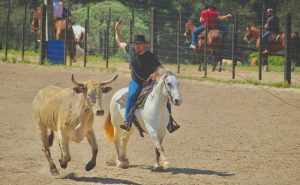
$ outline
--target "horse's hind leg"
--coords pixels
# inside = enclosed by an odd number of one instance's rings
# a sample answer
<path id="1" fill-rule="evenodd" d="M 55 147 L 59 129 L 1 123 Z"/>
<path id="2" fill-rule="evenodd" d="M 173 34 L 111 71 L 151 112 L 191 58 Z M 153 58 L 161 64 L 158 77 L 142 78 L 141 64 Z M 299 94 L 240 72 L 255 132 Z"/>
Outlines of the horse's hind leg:
<path id="1" fill-rule="evenodd" d="M 113 140 L 116 152 L 116 166 L 120 168 L 121 167 L 120 163 L 121 165 L 120 149 L 120 129 L 118 128 L 114 128 L 114 140 Z"/>
<path id="2" fill-rule="evenodd" d="M 120 149 L 120 160 L 121 162 L 120 167 L 123 168 L 128 168 L 129 166 L 129 161 L 126 154 L 127 154 L 127 145 L 130 137 L 134 129 L 135 128 L 131 128 L 128 132 L 123 132 L 122 141 Z"/>
<path id="3" fill-rule="evenodd" d="M 218 57 L 217 56 L 217 60 L 219 61 L 219 68 L 218 72 L 220 72 L 225 69 L 224 68 L 222 61 L 222 58 Z M 233 65 L 234 65 L 233 61 L 232 64 Z"/>
<path id="4" fill-rule="evenodd" d="M 53 161 L 51 157 L 51 154 L 49 146 L 47 132 L 47 128 L 43 126 L 39 126 L 40 137 L 42 141 L 43 147 L 42 149 L 44 153 L 46 158 L 48 161 L 50 167 L 50 171 L 52 175 L 59 175 L 59 171 L 57 170 L 56 166 Z"/>

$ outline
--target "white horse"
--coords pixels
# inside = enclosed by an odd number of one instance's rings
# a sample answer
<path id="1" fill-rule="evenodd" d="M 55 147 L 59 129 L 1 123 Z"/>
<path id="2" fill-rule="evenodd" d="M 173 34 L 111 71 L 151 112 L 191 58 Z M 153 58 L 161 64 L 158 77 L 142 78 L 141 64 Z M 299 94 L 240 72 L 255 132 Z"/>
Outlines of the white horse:
<path id="1" fill-rule="evenodd" d="M 154 171 L 162 167 L 165 170 L 169 168 L 169 163 L 165 157 L 164 150 L 162 144 L 163 139 L 165 135 L 167 126 L 169 119 L 169 113 L 167 109 L 167 104 L 168 100 L 175 105 L 178 106 L 183 102 L 179 93 L 179 84 L 174 74 L 170 71 L 166 71 L 159 79 L 154 86 L 153 90 L 147 98 L 144 107 L 136 110 L 135 114 L 144 131 L 149 134 L 153 141 L 156 147 L 156 160 L 154 166 Z M 107 135 L 114 143 L 116 151 L 116 166 L 119 168 L 129 168 L 129 162 L 126 156 L 126 149 L 128 141 L 131 135 L 136 128 L 132 127 L 128 132 L 121 129 L 120 125 L 124 122 L 125 108 L 120 105 L 117 101 L 122 95 L 128 91 L 128 88 L 123 88 L 116 92 L 113 96 L 110 103 L 110 111 L 105 121 L 104 129 L 106 130 Z M 120 141 L 122 134 L 122 141 Z M 162 161 L 160 162 L 160 156 Z"/>

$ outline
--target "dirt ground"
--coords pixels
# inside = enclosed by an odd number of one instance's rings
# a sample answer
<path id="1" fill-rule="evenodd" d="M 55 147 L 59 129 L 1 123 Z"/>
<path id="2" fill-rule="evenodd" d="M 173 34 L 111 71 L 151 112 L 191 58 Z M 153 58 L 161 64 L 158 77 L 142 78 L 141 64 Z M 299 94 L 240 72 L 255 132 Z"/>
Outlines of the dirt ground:
<path id="1" fill-rule="evenodd" d="M 180 87 L 183 100 L 182 106 L 173 108 L 173 115 L 182 127 L 173 134 L 167 134 L 164 141 L 166 155 L 172 167 L 166 172 L 152 172 L 151 169 L 154 163 L 155 157 L 154 145 L 149 136 L 141 139 L 138 133 L 134 134 L 129 143 L 128 154 L 130 165 L 130 169 L 118 169 L 113 166 L 109 166 L 105 163 L 113 159 L 114 147 L 108 140 L 103 130 L 104 117 L 96 117 L 94 126 L 99 148 L 96 168 L 88 173 L 84 169 L 91 156 L 91 150 L 86 140 L 79 144 L 71 143 L 70 148 L 72 159 L 67 169 L 60 169 L 58 161 L 60 154 L 57 140 L 51 148 L 52 156 L 60 172 L 60 176 L 54 178 L 50 175 L 48 163 L 41 149 L 41 144 L 37 131 L 31 109 L 31 103 L 33 98 L 40 89 L 50 85 L 56 85 L 62 87 L 68 87 L 72 86 L 70 79 L 73 72 L 77 80 L 82 81 L 92 78 L 101 80 L 105 80 L 112 77 L 113 73 L 85 70 L 81 68 L 69 68 L 46 66 L 31 64 L 9 64 L 0 62 L 0 123 L 1 127 L 0 132 L 0 184 L 34 184 L 68 185 L 73 184 L 211 184 L 247 184 L 294 185 L 300 183 L 300 89 L 290 89 L 260 88 L 250 85 L 232 85 L 180 80 Z M 115 91 L 128 85 L 130 75 L 119 72 L 119 77 L 116 82 L 112 84 L 113 91 L 103 96 L 103 104 L 107 114 L 110 99 Z"/>

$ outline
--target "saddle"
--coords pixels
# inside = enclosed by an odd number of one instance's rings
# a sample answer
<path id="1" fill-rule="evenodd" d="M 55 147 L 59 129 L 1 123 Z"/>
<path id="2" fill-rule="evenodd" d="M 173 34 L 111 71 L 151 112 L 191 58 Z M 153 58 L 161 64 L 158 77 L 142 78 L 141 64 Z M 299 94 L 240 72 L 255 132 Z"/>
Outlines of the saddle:
<path id="1" fill-rule="evenodd" d="M 198 37 L 198 39 L 204 40 L 206 38 L 206 34 L 205 33 L 207 32 L 204 31 L 200 33 Z"/>
<path id="2" fill-rule="evenodd" d="M 146 100 L 150 93 L 152 92 L 155 82 L 150 79 L 148 79 L 143 88 L 139 96 L 138 97 L 137 101 L 131 109 L 128 116 L 128 119 L 132 121 L 139 131 L 141 137 L 144 137 L 143 132 L 145 132 L 140 125 L 135 115 L 135 111 L 136 109 L 144 107 Z M 126 105 L 127 100 L 128 92 L 126 92 L 117 100 L 117 104 L 118 103 L 123 107 L 127 106 Z"/>
<path id="3" fill-rule="evenodd" d="M 274 43 L 277 43 L 279 40 L 279 38 L 282 33 L 273 33 L 269 36 L 268 41 L 268 42 L 276 44 Z"/>

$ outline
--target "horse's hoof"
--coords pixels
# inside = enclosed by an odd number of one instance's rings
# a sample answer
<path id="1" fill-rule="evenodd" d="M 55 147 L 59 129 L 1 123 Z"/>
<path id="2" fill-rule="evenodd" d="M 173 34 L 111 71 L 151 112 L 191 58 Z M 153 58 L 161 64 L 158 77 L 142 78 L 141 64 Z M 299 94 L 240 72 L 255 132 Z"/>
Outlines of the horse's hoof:
<path id="1" fill-rule="evenodd" d="M 159 166 L 159 164 L 157 163 L 155 163 L 152 170 L 154 172 L 162 172 L 163 171 L 163 167 Z"/>
<path id="2" fill-rule="evenodd" d="M 163 170 L 166 171 L 170 168 L 170 163 L 168 162 L 164 162 L 163 166 Z"/>
<path id="3" fill-rule="evenodd" d="M 54 176 L 60 175 L 59 174 L 59 172 L 56 167 L 55 164 L 52 164 L 50 167 L 50 173 Z"/>
<path id="4" fill-rule="evenodd" d="M 125 156 L 122 160 L 122 162 L 129 163 L 129 159 L 126 157 Z"/>
<path id="5" fill-rule="evenodd" d="M 66 169 L 67 167 L 67 162 L 65 162 L 61 159 L 59 159 L 60 164 L 61 168 Z"/>
<path id="6" fill-rule="evenodd" d="M 129 168 L 129 163 L 125 162 L 117 162 L 117 168 L 125 169 Z"/>
<path id="7" fill-rule="evenodd" d="M 86 165 L 85 170 L 88 171 L 92 170 L 96 165 L 96 162 L 95 161 L 91 161 Z"/>

